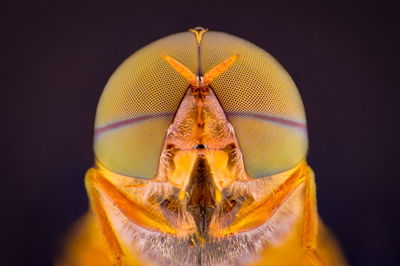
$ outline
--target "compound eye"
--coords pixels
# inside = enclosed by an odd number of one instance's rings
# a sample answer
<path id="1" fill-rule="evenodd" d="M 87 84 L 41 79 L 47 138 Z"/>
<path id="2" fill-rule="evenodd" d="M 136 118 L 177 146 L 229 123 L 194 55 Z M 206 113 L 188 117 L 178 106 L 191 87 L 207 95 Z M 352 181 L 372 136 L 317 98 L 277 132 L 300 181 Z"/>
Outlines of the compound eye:
<path id="1" fill-rule="evenodd" d="M 172 121 L 179 104 L 189 85 L 188 81 L 168 65 L 161 55 L 168 54 L 186 65 L 194 73 L 197 69 L 197 50 L 196 39 L 192 33 L 186 32 L 169 36 L 146 46 L 135 53 L 121 64 L 110 78 L 103 91 L 97 109 L 95 125 L 94 148 L 97 161 L 107 169 L 118 174 L 140 178 L 151 178 L 156 176 L 163 143 L 168 127 Z"/>
<path id="2" fill-rule="evenodd" d="M 235 131 L 243 156 L 245 167 L 249 176 L 256 178 L 268 176 L 288 170 L 299 164 L 306 156 L 308 145 L 305 114 L 301 98 L 294 82 L 282 66 L 268 53 L 247 41 L 225 33 L 215 32 L 208 32 L 202 39 L 201 66 L 204 73 L 223 60 L 235 54 L 240 54 L 240 58 L 218 77 L 212 81 L 211 85 Z"/>
<path id="3" fill-rule="evenodd" d="M 151 178 L 156 175 L 163 143 L 167 131 L 182 98 L 189 85 L 188 81 L 178 73 L 164 60 L 163 55 L 168 55 L 182 63 L 195 74 L 200 64 L 202 73 L 206 73 L 214 66 L 236 54 L 241 56 L 238 60 L 210 84 L 219 100 L 235 130 L 243 157 L 246 170 L 249 175 L 256 178 L 276 174 L 293 168 L 305 158 L 308 147 L 308 141 L 304 108 L 296 86 L 288 74 L 274 58 L 263 50 L 244 40 L 224 33 L 210 32 L 205 34 L 201 41 L 200 63 L 198 59 L 197 41 L 192 33 L 187 32 L 169 36 L 142 48 L 124 62 L 110 78 L 101 96 L 97 110 L 95 126 L 94 148 L 97 161 L 108 170 L 124 175 L 142 178 Z"/>

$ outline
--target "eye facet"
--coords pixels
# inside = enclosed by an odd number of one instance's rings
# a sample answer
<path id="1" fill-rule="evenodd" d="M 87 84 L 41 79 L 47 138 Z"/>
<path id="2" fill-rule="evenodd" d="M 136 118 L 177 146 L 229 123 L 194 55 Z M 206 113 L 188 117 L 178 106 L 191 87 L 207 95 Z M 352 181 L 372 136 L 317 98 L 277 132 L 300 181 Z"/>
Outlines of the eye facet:
<path id="1" fill-rule="evenodd" d="M 159 40 L 139 50 L 125 61 L 110 78 L 103 92 L 98 105 L 95 126 L 94 150 L 99 163 L 115 173 L 140 178 L 153 178 L 157 173 L 161 152 L 166 132 L 189 85 L 188 81 L 168 64 L 164 59 L 165 55 L 175 59 L 187 67 L 191 72 L 203 74 L 228 58 L 238 54 L 240 58 L 210 84 L 235 131 L 243 157 L 246 173 L 255 178 L 272 175 L 293 168 L 305 158 L 308 147 L 308 142 L 304 109 L 296 86 L 288 74 L 274 58 L 263 50 L 247 41 L 228 34 L 217 32 L 208 32 L 203 35 L 198 49 L 198 40 L 193 33 L 188 32 L 172 35 Z"/>

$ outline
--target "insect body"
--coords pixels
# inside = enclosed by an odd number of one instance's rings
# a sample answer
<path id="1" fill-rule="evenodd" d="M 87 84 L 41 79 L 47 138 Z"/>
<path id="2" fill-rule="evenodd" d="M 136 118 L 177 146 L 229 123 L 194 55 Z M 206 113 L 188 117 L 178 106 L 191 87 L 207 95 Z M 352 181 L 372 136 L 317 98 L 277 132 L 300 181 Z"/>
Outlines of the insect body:
<path id="1" fill-rule="evenodd" d="M 318 221 L 313 173 L 305 160 L 308 142 L 304 109 L 295 84 L 283 68 L 267 53 L 249 42 L 224 33 L 208 32 L 201 28 L 196 28 L 188 32 L 172 35 L 146 46 L 127 59 L 116 71 L 106 85 L 97 109 L 94 144 L 96 163 L 86 174 L 85 182 L 90 201 L 91 215 L 85 217 L 72 235 L 64 263 L 74 265 L 298 265 L 345 265 L 344 260 L 334 240 Z"/>

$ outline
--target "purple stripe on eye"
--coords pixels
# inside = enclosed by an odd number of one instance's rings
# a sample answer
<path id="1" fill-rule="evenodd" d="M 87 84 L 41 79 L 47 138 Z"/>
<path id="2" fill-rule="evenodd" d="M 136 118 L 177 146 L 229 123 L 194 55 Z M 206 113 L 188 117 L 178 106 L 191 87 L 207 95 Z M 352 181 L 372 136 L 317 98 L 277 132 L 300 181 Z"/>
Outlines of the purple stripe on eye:
<path id="1" fill-rule="evenodd" d="M 131 124 L 145 120 L 159 118 L 164 118 L 171 117 L 171 118 L 175 115 L 172 113 L 160 113 L 162 114 L 149 115 L 137 117 L 125 120 L 115 122 L 102 127 L 96 128 L 94 133 L 96 134 L 94 135 L 98 135 L 112 129 L 114 129 Z"/>
<path id="2" fill-rule="evenodd" d="M 107 131 L 138 122 L 145 120 L 159 118 L 173 117 L 175 115 L 172 113 L 160 113 L 162 114 L 150 115 L 142 116 L 129 119 L 115 122 L 105 126 L 95 129 L 95 135 L 98 135 Z M 252 117 L 257 119 L 270 121 L 282 124 L 299 128 L 306 131 L 306 125 L 302 123 L 282 118 L 265 115 L 251 113 L 243 112 L 230 112 L 226 113 L 227 117 L 236 116 L 248 117 Z"/>
<path id="3" fill-rule="evenodd" d="M 306 124 L 283 118 L 276 117 L 267 115 L 258 114 L 243 112 L 228 112 L 230 113 L 226 113 L 227 117 L 235 116 L 250 117 L 257 118 L 257 119 L 270 121 L 285 125 L 299 128 L 303 130 L 307 130 Z"/>

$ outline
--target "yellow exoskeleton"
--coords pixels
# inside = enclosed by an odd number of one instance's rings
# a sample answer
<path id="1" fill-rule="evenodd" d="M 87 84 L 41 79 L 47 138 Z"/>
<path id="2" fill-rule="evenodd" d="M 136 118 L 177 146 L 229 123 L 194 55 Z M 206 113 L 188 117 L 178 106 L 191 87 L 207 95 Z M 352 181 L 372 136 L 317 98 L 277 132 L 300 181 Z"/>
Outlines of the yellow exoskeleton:
<path id="1" fill-rule="evenodd" d="M 314 175 L 306 160 L 308 141 L 304 108 L 296 85 L 280 64 L 268 53 L 247 41 L 225 33 L 208 31 L 199 27 L 189 31 L 165 37 L 144 47 L 125 60 L 108 81 L 98 104 L 95 125 L 94 148 L 96 159 L 94 168 L 89 169 L 85 177 L 85 184 L 90 202 L 90 214 L 82 218 L 71 233 L 64 255 L 58 265 L 348 265 L 335 241 L 321 222 L 317 212 Z"/>

